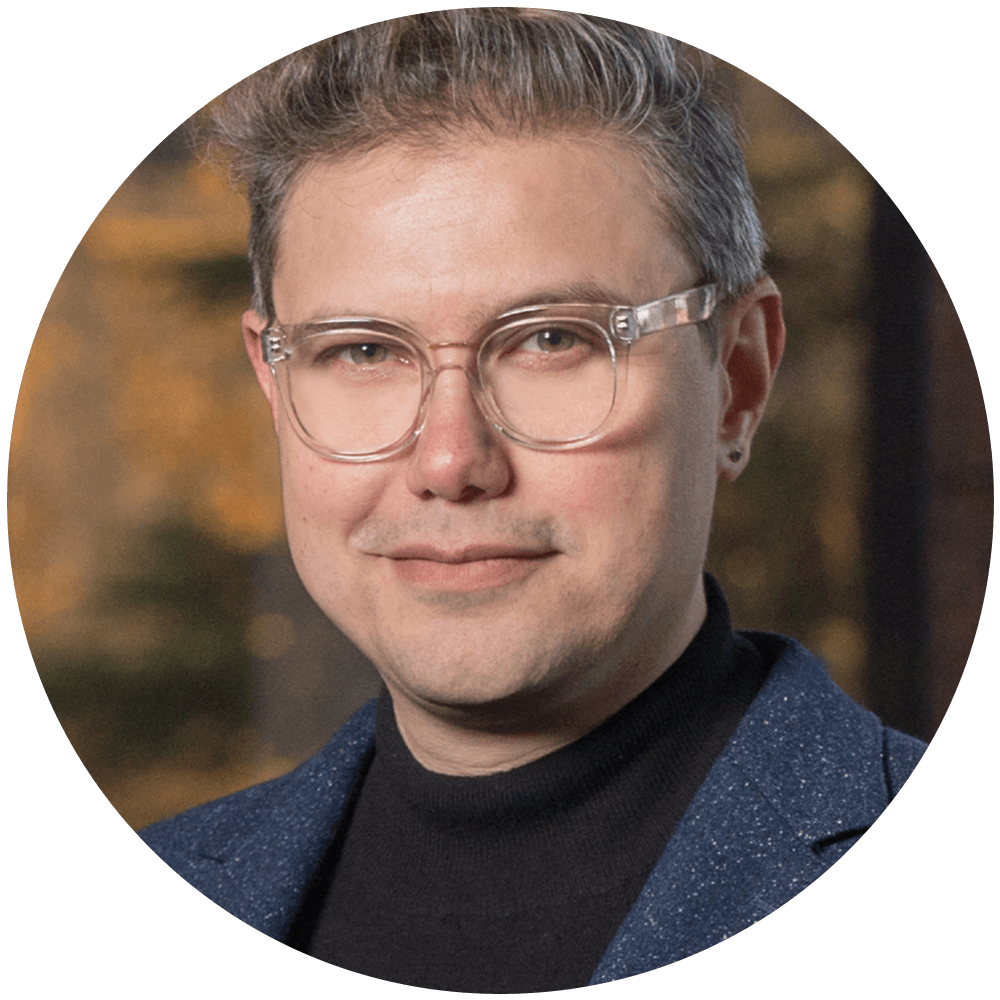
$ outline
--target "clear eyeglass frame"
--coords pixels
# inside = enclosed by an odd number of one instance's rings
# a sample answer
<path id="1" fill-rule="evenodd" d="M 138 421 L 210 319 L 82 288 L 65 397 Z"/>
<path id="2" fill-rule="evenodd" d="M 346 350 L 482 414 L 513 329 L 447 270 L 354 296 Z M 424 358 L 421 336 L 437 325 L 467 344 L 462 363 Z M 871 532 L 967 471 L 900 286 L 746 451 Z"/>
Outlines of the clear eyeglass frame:
<path id="1" fill-rule="evenodd" d="M 271 324 L 261 336 L 263 361 L 268 365 L 293 428 L 306 446 L 328 459 L 353 463 L 377 461 L 397 455 L 415 443 L 426 421 L 436 376 L 443 370 L 458 369 L 466 374 L 479 410 L 498 434 L 532 449 L 552 451 L 573 449 L 593 443 L 609 430 L 627 367 L 629 346 L 648 335 L 704 322 L 712 316 L 717 304 L 717 287 L 707 284 L 638 306 L 587 303 L 539 304 L 510 311 L 495 318 L 471 342 L 429 342 L 417 332 L 388 321 L 371 317 L 342 317 L 296 325 Z M 340 451 L 312 435 L 305 425 L 292 396 L 290 373 L 296 350 L 312 338 L 347 330 L 357 334 L 369 333 L 375 338 L 388 338 L 407 346 L 419 361 L 421 376 L 418 407 L 409 428 L 379 448 L 355 451 Z M 489 357 L 492 346 L 523 330 L 533 331 L 574 324 L 583 324 L 603 337 L 611 362 L 611 383 L 606 412 L 593 428 L 571 436 L 543 437 L 519 430 L 501 410 L 488 383 L 482 378 L 483 359 Z M 472 366 L 453 364 L 434 366 L 430 352 L 443 349 L 467 349 L 476 353 Z"/>

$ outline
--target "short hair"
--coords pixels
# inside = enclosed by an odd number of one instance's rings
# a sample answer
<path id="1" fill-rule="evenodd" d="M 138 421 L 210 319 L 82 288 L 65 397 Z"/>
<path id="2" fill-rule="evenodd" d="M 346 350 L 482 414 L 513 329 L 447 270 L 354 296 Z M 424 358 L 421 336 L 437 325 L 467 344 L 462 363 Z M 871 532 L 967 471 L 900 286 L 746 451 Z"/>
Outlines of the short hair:
<path id="1" fill-rule="evenodd" d="M 275 320 L 272 287 L 278 253 L 282 211 L 292 185 L 305 167 L 319 159 L 349 159 L 390 143 L 435 150 L 473 130 L 500 136 L 542 135 L 563 132 L 611 134 L 636 156 L 649 175 L 655 200 L 703 281 L 717 283 L 722 298 L 740 294 L 761 275 L 764 241 L 742 155 L 739 129 L 706 55 L 660 34 L 619 22 L 575 13 L 511 8 L 482 8 L 418 14 L 361 27 L 308 46 L 249 76 L 226 93 L 212 110 L 205 139 L 209 149 L 223 154 L 236 181 L 245 186 L 250 208 L 249 257 L 253 275 L 253 308 L 268 320 Z"/>

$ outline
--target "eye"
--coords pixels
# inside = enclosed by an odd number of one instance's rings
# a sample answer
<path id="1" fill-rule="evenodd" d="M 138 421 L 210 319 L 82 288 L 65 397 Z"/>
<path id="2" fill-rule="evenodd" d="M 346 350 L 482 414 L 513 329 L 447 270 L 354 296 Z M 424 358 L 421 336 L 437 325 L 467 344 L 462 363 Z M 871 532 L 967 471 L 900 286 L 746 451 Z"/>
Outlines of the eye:
<path id="1" fill-rule="evenodd" d="M 405 363 L 407 359 L 398 349 L 394 350 L 392 346 L 376 341 L 359 341 L 344 343 L 343 341 L 324 344 L 320 342 L 314 345 L 314 352 L 312 363 L 327 366 L 331 364 L 343 365 L 349 367 L 377 367 L 394 360 Z"/>
<path id="2" fill-rule="evenodd" d="M 524 350 L 545 353 L 558 353 L 570 350 L 580 342 L 581 338 L 576 334 L 568 329 L 556 327 L 551 327 L 534 332 L 521 343 L 520 347 Z"/>
<path id="3" fill-rule="evenodd" d="M 591 330 L 585 325 L 554 319 L 548 322 L 542 320 L 529 324 L 520 324 L 489 343 L 489 354 L 497 363 L 539 373 L 557 373 L 586 364 L 605 355 L 606 351 L 598 330 Z"/>
<path id="4" fill-rule="evenodd" d="M 356 365 L 377 364 L 386 361 L 389 357 L 389 351 L 385 344 L 374 342 L 356 343 L 345 346 L 338 353 L 345 359 Z"/>
<path id="5" fill-rule="evenodd" d="M 298 340 L 293 347 L 295 367 L 344 378 L 361 379 L 386 378 L 404 369 L 420 368 L 419 355 L 400 338 L 362 329 L 320 331 Z"/>

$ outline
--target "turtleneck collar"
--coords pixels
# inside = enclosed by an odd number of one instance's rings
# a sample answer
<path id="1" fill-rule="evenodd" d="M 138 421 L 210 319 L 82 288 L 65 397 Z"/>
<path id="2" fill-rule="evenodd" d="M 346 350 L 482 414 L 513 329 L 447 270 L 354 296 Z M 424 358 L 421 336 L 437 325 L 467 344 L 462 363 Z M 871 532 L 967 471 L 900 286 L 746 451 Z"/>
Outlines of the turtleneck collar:
<path id="1" fill-rule="evenodd" d="M 477 992 L 523 992 L 585 985 L 667 843 L 677 822 L 764 681 L 767 666 L 752 645 L 732 632 L 724 598 L 713 580 L 706 576 L 707 618 L 684 654 L 647 689 L 583 738 L 529 764 L 498 774 L 470 777 L 437 774 L 416 762 L 397 729 L 389 696 L 384 692 L 377 709 L 375 752 L 350 817 L 308 952 L 353 971 L 415 986 Z"/>
<path id="2" fill-rule="evenodd" d="M 478 830 L 514 829 L 523 824 L 534 824 L 539 816 L 561 817 L 568 823 L 575 810 L 595 808 L 595 795 L 602 801 L 619 781 L 625 780 L 652 747 L 667 741 L 681 757 L 697 742 L 704 720 L 697 704 L 720 706 L 726 701 L 726 678 L 732 662 L 733 635 L 727 605 L 714 579 L 706 577 L 707 614 L 704 623 L 681 657 L 637 697 L 581 739 L 528 764 L 497 774 L 475 777 L 444 775 L 426 769 L 413 757 L 398 730 L 388 692 L 384 688 L 377 707 L 375 776 L 387 793 L 415 819 L 464 836 Z"/>

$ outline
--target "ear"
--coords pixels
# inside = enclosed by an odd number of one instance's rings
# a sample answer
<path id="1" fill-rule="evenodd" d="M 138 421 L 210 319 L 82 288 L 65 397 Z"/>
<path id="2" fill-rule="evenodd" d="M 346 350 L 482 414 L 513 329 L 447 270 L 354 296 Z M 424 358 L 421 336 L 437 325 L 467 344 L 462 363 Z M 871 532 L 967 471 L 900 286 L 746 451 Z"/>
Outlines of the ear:
<path id="1" fill-rule="evenodd" d="M 268 402 L 272 416 L 272 422 L 277 434 L 278 429 L 279 403 L 276 385 L 269 365 L 263 360 L 262 335 L 268 324 L 253 310 L 246 310 L 242 317 L 242 329 L 244 344 L 258 382 Z"/>
<path id="2" fill-rule="evenodd" d="M 720 370 L 724 376 L 722 406 L 717 445 L 717 465 L 719 474 L 730 481 L 734 480 L 748 463 L 751 443 L 764 411 L 784 349 L 785 333 L 780 294 L 772 279 L 764 275 L 742 296 L 725 307 L 720 324 Z"/>

